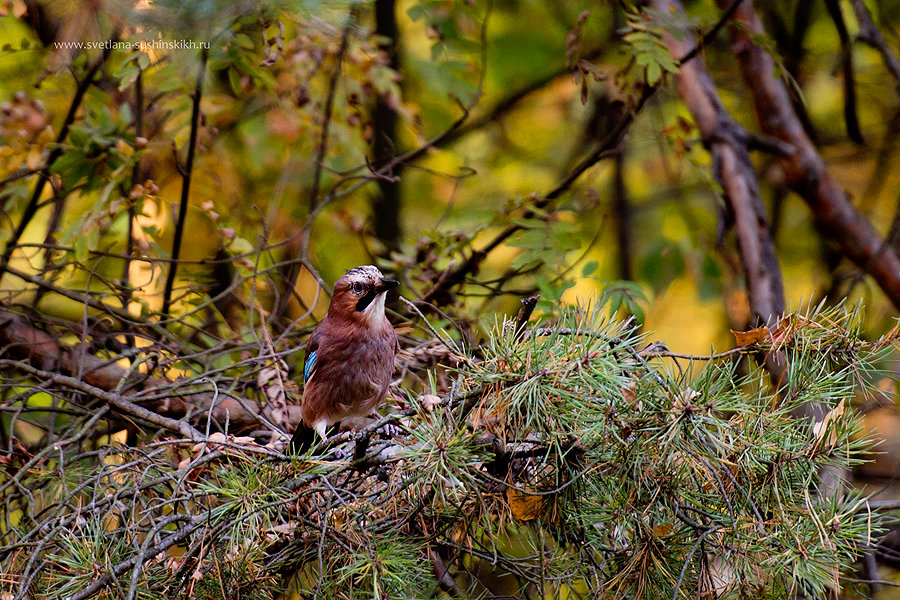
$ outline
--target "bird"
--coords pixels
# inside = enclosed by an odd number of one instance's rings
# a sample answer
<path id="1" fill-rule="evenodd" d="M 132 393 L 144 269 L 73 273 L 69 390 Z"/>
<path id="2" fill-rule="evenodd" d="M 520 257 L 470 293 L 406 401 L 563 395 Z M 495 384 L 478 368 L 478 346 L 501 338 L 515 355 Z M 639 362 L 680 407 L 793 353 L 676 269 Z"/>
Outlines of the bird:
<path id="1" fill-rule="evenodd" d="M 305 450 L 315 442 L 315 434 L 324 440 L 330 427 L 341 421 L 356 421 L 374 414 L 385 398 L 392 379 L 395 356 L 399 349 L 397 336 L 385 313 L 385 293 L 399 285 L 398 280 L 386 278 L 376 266 L 365 265 L 350 269 L 336 281 L 326 316 L 318 324 L 308 339 L 303 370 L 304 386 L 301 401 L 301 422 L 297 427 L 289 446 L 296 450 Z"/>

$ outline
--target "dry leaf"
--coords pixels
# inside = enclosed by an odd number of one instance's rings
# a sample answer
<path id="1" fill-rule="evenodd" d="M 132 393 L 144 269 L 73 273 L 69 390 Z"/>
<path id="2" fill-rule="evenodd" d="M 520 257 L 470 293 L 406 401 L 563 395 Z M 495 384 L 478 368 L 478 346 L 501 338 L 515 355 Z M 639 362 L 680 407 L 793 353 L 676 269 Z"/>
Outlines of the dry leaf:
<path id="1" fill-rule="evenodd" d="M 266 407 L 266 414 L 275 424 L 287 431 L 291 431 L 293 427 L 290 420 L 289 404 L 287 397 L 288 391 L 296 390 L 296 387 L 290 385 L 288 377 L 288 367 L 284 360 L 277 356 L 269 331 L 263 326 L 264 353 L 260 358 L 264 356 L 273 357 L 264 368 L 260 370 L 257 376 L 257 388 L 265 394 L 267 400 Z M 273 441 L 278 435 L 273 432 Z"/>
<path id="2" fill-rule="evenodd" d="M 845 408 L 845 401 L 842 399 L 833 410 L 826 414 L 822 421 L 816 422 L 813 426 L 813 430 L 816 440 L 815 447 L 819 447 L 824 442 L 826 448 L 834 448 L 837 438 L 837 433 L 832 423 L 843 416 Z"/>
<path id="3" fill-rule="evenodd" d="M 678 411 L 682 411 L 693 410 L 694 408 L 692 401 L 702 395 L 700 392 L 689 387 L 686 387 L 683 391 L 675 400 L 673 404 L 673 410 Z"/>
<path id="4" fill-rule="evenodd" d="M 742 347 L 760 343 L 766 340 L 770 333 L 768 327 L 760 327 L 744 332 L 732 330 L 730 331 L 735 337 L 737 347 Z"/>
<path id="5" fill-rule="evenodd" d="M 435 407 L 441 404 L 441 399 L 439 396 L 432 394 L 423 394 L 418 397 L 418 400 L 423 409 L 427 412 L 431 412 Z"/>
<path id="6" fill-rule="evenodd" d="M 228 440 L 225 434 L 221 432 L 213 432 L 205 441 L 194 444 L 192 450 L 195 454 L 202 452 L 211 445 L 220 442 L 224 442 Z"/>
<path id="7" fill-rule="evenodd" d="M 627 385 L 622 387 L 621 390 L 624 399 L 628 404 L 630 406 L 639 410 L 641 409 L 640 403 L 636 403 L 637 398 L 636 387 L 636 383 L 632 381 Z"/>
<path id="8" fill-rule="evenodd" d="M 507 487 L 506 491 L 507 499 L 513 517 L 520 521 L 527 521 L 535 519 L 542 513 L 543 505 L 543 499 L 541 496 L 533 495 L 512 487 Z"/>
<path id="9" fill-rule="evenodd" d="M 652 529 L 654 535 L 660 538 L 667 536 L 671 532 L 673 528 L 672 524 L 668 523 L 661 524 L 655 525 Z"/>
<path id="10" fill-rule="evenodd" d="M 784 345 L 792 340 L 794 332 L 794 328 L 792 322 L 787 318 L 783 318 L 778 324 L 771 334 L 772 336 L 772 342 L 777 346 Z"/>

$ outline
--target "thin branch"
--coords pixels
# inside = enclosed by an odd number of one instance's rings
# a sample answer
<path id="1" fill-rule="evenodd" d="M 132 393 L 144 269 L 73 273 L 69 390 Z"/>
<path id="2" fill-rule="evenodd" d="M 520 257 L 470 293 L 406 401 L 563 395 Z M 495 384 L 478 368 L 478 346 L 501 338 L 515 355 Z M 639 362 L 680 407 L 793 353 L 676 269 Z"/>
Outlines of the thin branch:
<path id="1" fill-rule="evenodd" d="M 207 524 L 207 514 L 203 513 L 192 517 L 175 515 L 171 518 L 173 522 L 177 520 L 189 519 L 189 523 L 180 528 L 156 544 L 145 549 L 139 554 L 116 565 L 109 569 L 94 582 L 86 586 L 75 594 L 67 598 L 67 600 L 83 600 L 90 598 L 116 578 L 130 569 L 139 567 L 140 561 L 148 557 L 153 557 L 177 544 L 197 530 Z"/>
<path id="2" fill-rule="evenodd" d="M 546 195 L 534 202 L 535 208 L 542 209 L 546 207 L 559 197 L 587 170 L 601 160 L 615 156 L 628 128 L 638 113 L 656 89 L 648 87 L 644 91 L 634 112 L 625 114 L 619 124 L 599 146 L 595 151 L 581 161 L 550 191 Z M 427 302 L 458 284 L 462 283 L 466 275 L 477 273 L 481 264 L 490 253 L 523 227 L 517 223 L 508 226 L 480 249 L 473 251 L 465 261 L 423 295 L 422 300 Z M 532 210 L 528 210 L 522 218 L 527 219 L 537 214 Z"/>
<path id="3" fill-rule="evenodd" d="M 30 169 L 21 169 L 16 171 L 0 180 L 0 187 L 7 185 L 7 184 L 18 180 L 27 177 L 40 173 L 44 170 L 45 166 L 40 168 Z"/>
<path id="4" fill-rule="evenodd" d="M 678 65 L 682 66 L 689 61 L 698 55 L 732 17 L 743 0 L 732 0 L 731 4 L 725 8 L 717 21 L 712 27 L 702 34 L 697 42 L 688 52 L 684 53 L 678 61 Z"/>
<path id="5" fill-rule="evenodd" d="M 848 136 L 854 142 L 862 144 L 863 139 L 858 120 L 853 61 L 852 45 L 838 0 L 825 0 L 826 7 L 835 25 L 842 46 L 841 61 L 843 76 L 844 110 L 845 124 Z"/>
<path id="6" fill-rule="evenodd" d="M 193 94 L 193 104 L 186 162 L 184 168 L 178 219 L 175 227 L 173 245 L 171 257 L 173 261 L 177 261 L 180 255 L 183 234 L 188 211 L 188 202 L 199 124 L 200 106 L 204 79 L 208 57 L 208 51 L 205 47 L 201 53 L 201 58 Z M 169 314 L 174 283 L 177 270 L 177 262 L 172 262 L 165 283 L 161 313 L 165 319 Z"/>
<path id="7" fill-rule="evenodd" d="M 233 428 L 242 429 L 259 424 L 258 414 L 231 395 L 213 402 L 214 394 L 206 389 L 183 390 L 187 383 L 128 371 L 114 361 L 105 360 L 80 349 L 66 346 L 50 335 L 33 327 L 23 317 L 0 310 L 0 356 L 4 357 L 8 368 L 38 369 L 44 371 L 51 369 L 77 376 L 92 388 L 112 393 L 123 390 L 134 392 L 151 390 L 157 394 L 142 397 L 142 403 L 160 414 L 181 418 L 189 415 L 195 421 L 212 410 L 212 417 L 220 421 L 229 420 Z M 300 407 L 291 405 L 288 409 L 292 424 L 300 421 Z M 208 371 L 207 375 L 212 376 L 216 371 Z"/>
<path id="8" fill-rule="evenodd" d="M 193 441 L 198 441 L 204 438 L 202 434 L 187 422 L 166 417 L 126 400 L 120 393 L 106 391 L 79 379 L 58 373 L 35 368 L 23 362 L 4 359 L 0 359 L 0 367 L 12 367 L 44 380 L 53 382 L 66 387 L 83 392 L 103 401 L 124 413 L 136 418 L 180 434 Z"/>
<path id="9" fill-rule="evenodd" d="M 79 81 L 65 118 L 44 166 L 40 171 L 40 175 L 27 205 L 18 226 L 8 239 L 3 253 L 0 257 L 0 281 L 6 273 L 11 256 L 17 247 L 23 233 L 34 217 L 39 207 L 41 195 L 50 177 L 50 169 L 56 161 L 64 152 L 63 143 L 66 139 L 80 107 L 85 94 L 94 81 L 95 77 L 111 51 L 111 44 L 103 52 L 90 67 L 84 77 Z"/>
<path id="10" fill-rule="evenodd" d="M 328 138 L 335 98 L 345 56 L 349 45 L 350 33 L 356 19 L 356 11 L 354 7 L 350 13 L 343 29 L 340 45 L 337 56 L 337 63 L 331 77 L 324 108 L 323 120 L 314 160 L 314 167 L 313 180 L 308 199 L 308 217 L 300 239 L 299 257 L 307 257 L 309 233 L 312 225 L 312 215 L 316 213 L 320 202 L 319 197 L 321 179 L 328 142 Z M 280 319 L 293 295 L 300 269 L 296 262 L 290 262 L 282 291 L 272 315 L 275 320 Z"/>
<path id="11" fill-rule="evenodd" d="M 880 30 L 874 23 L 870 13 L 863 0 L 851 0 L 859 25 L 858 39 L 868 44 L 874 48 L 879 52 L 888 71 L 894 79 L 898 90 L 900 90 L 900 62 L 894 54 L 882 35 Z"/>

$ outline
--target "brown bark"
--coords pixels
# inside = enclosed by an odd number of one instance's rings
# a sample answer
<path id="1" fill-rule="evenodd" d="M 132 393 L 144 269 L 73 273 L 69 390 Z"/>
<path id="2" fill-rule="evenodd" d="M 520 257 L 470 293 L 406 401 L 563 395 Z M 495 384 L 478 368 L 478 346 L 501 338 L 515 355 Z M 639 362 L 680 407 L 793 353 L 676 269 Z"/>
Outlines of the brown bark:
<path id="1" fill-rule="evenodd" d="M 732 40 L 732 49 L 736 56 L 745 82 L 752 96 L 762 131 L 793 146 L 795 152 L 776 157 L 790 188 L 803 198 L 810 208 L 822 232 L 840 249 L 843 254 L 865 272 L 871 275 L 894 305 L 900 307 L 900 257 L 880 236 L 866 219 L 849 201 L 844 191 L 829 173 L 823 160 L 807 135 L 791 105 L 788 91 L 784 83 L 775 76 L 775 65 L 771 56 L 751 39 L 751 35 L 765 33 L 750 0 L 745 0 L 736 11 L 735 19 L 740 25 L 731 25 L 729 29 Z M 729 3 L 724 0 L 716 0 L 721 8 Z"/>
<path id="2" fill-rule="evenodd" d="M 747 148 L 749 135 L 725 110 L 702 58 L 697 57 L 682 64 L 676 79 L 676 87 L 691 113 L 700 132 L 704 145 L 712 154 L 716 178 L 722 186 L 726 200 L 734 216 L 735 230 L 748 289 L 751 309 L 761 323 L 773 323 L 784 312 L 784 297 L 782 277 L 763 204 L 761 200 L 754 170 Z M 668 34 L 662 39 L 673 57 L 683 56 L 695 46 L 686 28 L 680 40 Z M 683 13 L 683 9 L 679 0 L 652 0 L 650 4 L 657 11 L 667 15 L 676 10 Z"/>
<path id="3" fill-rule="evenodd" d="M 0 310 L 0 358 L 19 361 L 36 369 L 72 376 L 94 388 L 107 392 L 122 390 L 121 397 L 131 403 L 137 404 L 163 417 L 181 419 L 189 416 L 192 423 L 198 425 L 205 422 L 213 402 L 212 418 L 221 423 L 228 421 L 231 433 L 260 425 L 258 417 L 233 398 L 220 394 L 216 398 L 213 392 L 207 391 L 187 394 L 177 391 L 178 382 L 128 371 L 117 364 L 88 353 L 80 346 L 68 346 L 61 344 L 49 334 L 33 327 L 23 317 Z M 136 392 L 151 390 L 157 393 L 168 388 L 173 392 L 162 399 L 143 400 Z M 299 406 L 290 406 L 290 420 L 294 424 L 300 420 Z M 126 413 L 129 408 L 113 404 L 113 408 Z M 108 400 L 103 394 L 97 394 L 99 400 Z M 131 413 L 132 417 L 143 418 L 141 414 Z M 255 404 L 246 400 L 248 406 Z"/>

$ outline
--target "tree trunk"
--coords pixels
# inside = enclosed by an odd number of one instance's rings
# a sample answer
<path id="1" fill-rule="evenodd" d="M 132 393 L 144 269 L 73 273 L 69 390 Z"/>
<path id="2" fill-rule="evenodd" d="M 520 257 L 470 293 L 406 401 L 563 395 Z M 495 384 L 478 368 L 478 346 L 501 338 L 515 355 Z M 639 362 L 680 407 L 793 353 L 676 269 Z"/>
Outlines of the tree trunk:
<path id="1" fill-rule="evenodd" d="M 374 199 L 372 205 L 374 232 L 377 239 L 384 245 L 383 250 L 385 255 L 399 248 L 402 233 L 400 224 L 401 196 L 400 183 L 397 178 L 378 178 L 378 193 Z M 391 162 L 396 152 L 395 136 L 397 117 L 396 113 L 385 98 L 379 95 L 372 113 L 373 127 L 373 164 L 376 170 Z M 399 59 L 397 49 L 398 28 L 395 13 L 395 0 L 375 0 L 376 33 L 388 40 L 381 48 L 390 58 L 389 66 L 396 71 L 399 67 Z"/>

